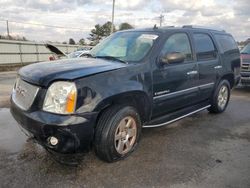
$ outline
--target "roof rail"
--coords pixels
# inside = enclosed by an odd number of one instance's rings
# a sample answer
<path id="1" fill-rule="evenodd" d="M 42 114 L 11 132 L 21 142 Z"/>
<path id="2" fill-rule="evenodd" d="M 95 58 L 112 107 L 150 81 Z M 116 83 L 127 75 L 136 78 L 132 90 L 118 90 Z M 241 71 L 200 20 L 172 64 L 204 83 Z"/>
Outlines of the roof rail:
<path id="1" fill-rule="evenodd" d="M 182 28 L 187 28 L 200 29 L 205 29 L 209 30 L 220 31 L 225 32 L 225 30 L 220 30 L 216 28 L 202 26 L 188 25 L 183 25 Z"/>

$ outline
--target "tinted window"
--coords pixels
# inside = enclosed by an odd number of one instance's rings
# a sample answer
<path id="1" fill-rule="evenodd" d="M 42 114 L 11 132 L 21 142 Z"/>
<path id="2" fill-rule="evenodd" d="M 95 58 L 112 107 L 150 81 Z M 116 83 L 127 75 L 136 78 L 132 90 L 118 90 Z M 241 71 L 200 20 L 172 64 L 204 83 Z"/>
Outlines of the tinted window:
<path id="1" fill-rule="evenodd" d="M 250 43 L 244 47 L 241 52 L 243 54 L 250 54 Z"/>
<path id="2" fill-rule="evenodd" d="M 215 48 L 212 40 L 209 35 L 200 33 L 198 34 L 194 34 L 194 38 L 196 54 L 198 60 L 208 60 L 215 59 L 216 57 Z"/>
<path id="3" fill-rule="evenodd" d="M 177 52 L 183 53 L 186 57 L 186 60 L 191 60 L 192 58 L 192 56 L 190 44 L 188 37 L 185 33 L 176 33 L 178 34 L 171 35 L 167 40 L 161 52 L 162 56 L 163 54 L 167 54 Z"/>
<path id="4" fill-rule="evenodd" d="M 238 49 L 237 45 L 235 41 L 232 36 L 228 35 L 225 35 L 215 34 L 215 37 L 218 42 L 220 49 L 224 52 L 230 51 L 231 50 Z"/>

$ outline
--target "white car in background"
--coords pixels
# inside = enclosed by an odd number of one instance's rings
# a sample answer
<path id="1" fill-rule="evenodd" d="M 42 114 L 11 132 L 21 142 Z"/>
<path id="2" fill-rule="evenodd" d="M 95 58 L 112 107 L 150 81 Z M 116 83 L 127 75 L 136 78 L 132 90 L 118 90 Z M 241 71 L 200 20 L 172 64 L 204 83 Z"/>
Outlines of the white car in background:
<path id="1" fill-rule="evenodd" d="M 76 51 L 72 52 L 68 54 L 66 54 L 60 50 L 55 46 L 51 44 L 45 44 L 45 47 L 51 51 L 51 52 L 55 54 L 49 57 L 50 62 L 51 61 L 59 59 L 72 58 L 77 58 L 82 57 L 86 54 L 88 54 L 92 47 L 82 47 L 80 48 Z"/>

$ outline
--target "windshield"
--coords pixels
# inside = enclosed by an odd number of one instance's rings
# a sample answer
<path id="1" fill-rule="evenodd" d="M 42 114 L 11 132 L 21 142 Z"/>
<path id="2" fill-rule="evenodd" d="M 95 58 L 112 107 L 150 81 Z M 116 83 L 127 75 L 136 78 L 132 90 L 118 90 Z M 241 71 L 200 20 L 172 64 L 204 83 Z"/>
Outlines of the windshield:
<path id="1" fill-rule="evenodd" d="M 241 50 L 241 54 L 250 54 L 250 43 L 248 44 Z"/>
<path id="2" fill-rule="evenodd" d="M 77 52 L 73 52 L 69 54 L 68 55 L 69 58 L 75 58 L 79 56 L 80 54 L 81 56 L 82 51 L 75 51 Z"/>
<path id="3" fill-rule="evenodd" d="M 101 57 L 99 58 L 108 57 L 113 57 L 117 59 L 119 59 L 126 62 L 133 61 L 139 61 L 145 57 L 152 47 L 154 42 L 158 37 L 158 35 L 149 33 L 139 32 L 122 32 L 120 33 L 116 33 L 107 38 L 100 43 L 90 51 L 90 54 L 94 57 Z"/>

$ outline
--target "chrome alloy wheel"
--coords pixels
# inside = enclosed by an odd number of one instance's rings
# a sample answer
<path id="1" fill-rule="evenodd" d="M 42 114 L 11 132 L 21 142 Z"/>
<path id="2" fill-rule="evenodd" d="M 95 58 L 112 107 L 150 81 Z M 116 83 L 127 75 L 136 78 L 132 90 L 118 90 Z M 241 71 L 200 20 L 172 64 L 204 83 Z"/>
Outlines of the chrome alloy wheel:
<path id="1" fill-rule="evenodd" d="M 217 100 L 218 104 L 218 106 L 222 109 L 224 109 L 227 103 L 228 99 L 228 95 L 229 91 L 228 93 L 228 88 L 224 85 L 220 88 Z"/>
<path id="2" fill-rule="evenodd" d="M 120 122 L 116 129 L 115 134 L 114 142 L 116 151 L 120 154 L 123 155 L 127 153 L 132 149 L 134 144 L 136 140 L 137 134 L 137 127 L 136 122 L 134 118 L 130 116 L 126 116 L 128 117 L 123 118 Z"/>

